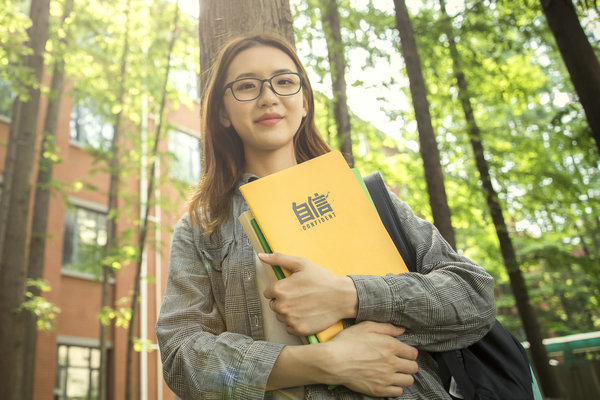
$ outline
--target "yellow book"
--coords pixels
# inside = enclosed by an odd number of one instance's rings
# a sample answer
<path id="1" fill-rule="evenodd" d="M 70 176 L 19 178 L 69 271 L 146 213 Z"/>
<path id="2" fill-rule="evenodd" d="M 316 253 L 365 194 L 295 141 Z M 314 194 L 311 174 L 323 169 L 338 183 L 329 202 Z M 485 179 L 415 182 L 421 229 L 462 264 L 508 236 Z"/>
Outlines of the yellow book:
<path id="1" fill-rule="evenodd" d="M 241 214 L 238 219 L 244 230 L 253 248 L 256 253 L 272 253 L 271 249 L 257 224 L 251 211 L 249 210 Z M 281 267 L 274 265 L 273 266 L 262 263 L 268 268 L 272 268 L 274 274 L 277 279 L 284 279 L 285 275 Z M 302 339 L 304 344 L 311 343 L 319 343 L 319 338 L 315 335 L 309 335 Z M 344 327 L 341 321 L 330 328 L 336 334 Z"/>
<path id="2" fill-rule="evenodd" d="M 377 275 L 396 274 L 408 271 L 392 240 L 389 236 L 369 198 L 339 151 L 333 151 L 324 155 L 243 185 L 240 189 L 268 245 L 272 251 L 306 258 L 339 276 L 354 275 Z M 320 342 L 328 341 L 342 329 L 341 322 L 317 335 Z"/>

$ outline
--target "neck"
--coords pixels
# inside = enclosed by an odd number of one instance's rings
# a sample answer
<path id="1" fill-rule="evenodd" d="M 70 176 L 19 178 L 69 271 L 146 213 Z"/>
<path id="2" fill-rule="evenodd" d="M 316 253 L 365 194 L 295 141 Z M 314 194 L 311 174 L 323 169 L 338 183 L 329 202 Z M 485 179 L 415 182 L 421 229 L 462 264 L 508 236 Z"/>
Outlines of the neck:
<path id="1" fill-rule="evenodd" d="M 254 174 L 259 177 L 263 177 L 287 168 L 297 164 L 293 147 L 292 145 L 290 148 L 281 150 L 277 152 L 267 152 L 263 153 L 249 152 L 245 152 L 246 162 L 246 166 L 245 168 L 246 172 Z"/>

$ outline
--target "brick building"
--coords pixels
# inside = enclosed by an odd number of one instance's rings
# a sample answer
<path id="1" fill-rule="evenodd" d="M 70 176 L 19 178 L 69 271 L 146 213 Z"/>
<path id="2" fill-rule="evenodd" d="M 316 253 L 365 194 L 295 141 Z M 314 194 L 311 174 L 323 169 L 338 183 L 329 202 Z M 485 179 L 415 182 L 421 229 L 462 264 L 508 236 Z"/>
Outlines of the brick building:
<path id="1" fill-rule="evenodd" d="M 53 178 L 69 188 L 64 195 L 54 190 L 50 198 L 44 268 L 44 278 L 52 288 L 43 296 L 61 309 L 56 320 L 56 330 L 39 333 L 36 361 L 34 399 L 94 399 L 97 392 L 100 354 L 99 350 L 101 294 L 100 269 L 96 254 L 106 241 L 106 225 L 109 177 L 106 172 L 96 172 L 98 165 L 89 149 L 99 146 L 112 135 L 112 127 L 94 113 L 93 107 L 73 105 L 67 89 L 61 102 L 56 140 L 57 153 L 62 161 L 54 165 Z M 168 113 L 168 138 L 160 142 L 160 151 L 170 155 L 161 159 L 158 168 L 163 183 L 156 188 L 155 198 L 168 199 L 171 206 L 165 206 L 163 200 L 152 206 L 140 288 L 140 302 L 135 320 L 135 334 L 151 351 L 134 352 L 133 364 L 132 399 L 173 399 L 173 395 L 164 384 L 154 331 L 154 327 L 165 286 L 171 228 L 183 211 L 184 196 L 173 188 L 177 184 L 190 186 L 197 180 L 200 170 L 200 134 L 199 105 L 196 100 L 191 106 L 182 106 Z M 108 329 L 109 350 L 108 365 L 108 399 L 124 399 L 127 330 L 112 323 Z M 117 231 L 133 227 L 141 212 L 140 202 L 134 203 L 147 184 L 147 177 L 141 172 L 147 159 L 141 156 L 138 171 L 131 171 L 121 184 L 121 191 L 129 200 L 119 199 L 119 207 L 128 207 L 117 220 Z M 124 265 L 110 281 L 110 307 L 128 307 L 132 291 L 135 275 L 135 265 Z M 2 101 L 0 107 L 0 186 L 4 167 L 5 153 L 10 125 L 10 102 Z M 144 115 L 138 128 L 140 135 L 154 135 L 154 115 Z M 47 99 L 41 98 L 38 133 L 46 110 Z M 6 99 L 7 92 L 0 87 L 0 95 Z M 135 234 L 130 243 L 136 247 Z M 37 173 L 34 169 L 33 182 Z"/>

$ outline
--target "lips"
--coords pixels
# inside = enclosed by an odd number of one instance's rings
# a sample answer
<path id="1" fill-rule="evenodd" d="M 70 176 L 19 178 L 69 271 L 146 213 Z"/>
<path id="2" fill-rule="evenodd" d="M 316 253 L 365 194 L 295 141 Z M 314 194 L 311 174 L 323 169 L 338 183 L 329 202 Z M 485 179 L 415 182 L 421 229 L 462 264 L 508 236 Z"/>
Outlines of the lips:
<path id="1" fill-rule="evenodd" d="M 266 113 L 262 115 L 256 120 L 257 123 L 265 125 L 274 125 L 278 123 L 279 121 L 283 119 L 283 116 L 277 113 Z"/>

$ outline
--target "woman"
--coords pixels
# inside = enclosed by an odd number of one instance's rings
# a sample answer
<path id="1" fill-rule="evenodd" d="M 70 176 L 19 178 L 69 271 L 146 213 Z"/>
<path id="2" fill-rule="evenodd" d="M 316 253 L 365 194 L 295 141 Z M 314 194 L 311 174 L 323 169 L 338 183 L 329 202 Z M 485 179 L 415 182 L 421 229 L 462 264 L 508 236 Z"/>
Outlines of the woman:
<path id="1" fill-rule="evenodd" d="M 415 217 L 408 206 L 395 198 L 395 207 L 416 251 L 419 274 L 338 277 L 298 255 L 256 255 L 236 218 L 248 208 L 237 188 L 241 185 L 330 151 L 315 128 L 313 93 L 305 71 L 291 46 L 278 37 L 266 34 L 235 39 L 224 47 L 215 63 L 203 104 L 203 167 L 201 180 L 191 199 L 188 212 L 178 223 L 173 234 L 167 287 L 156 331 L 162 356 L 165 380 L 177 395 L 187 399 L 212 398 L 239 399 L 268 398 L 355 399 L 372 397 L 399 397 L 410 399 L 450 399 L 440 382 L 435 361 L 425 350 L 439 351 L 467 346 L 481 338 L 495 321 L 493 280 L 482 268 L 455 253 L 432 225 Z M 302 345 L 297 337 L 318 332 L 344 318 L 355 323 L 326 344 Z M 261 262 L 288 268 L 292 276 L 280 281 L 269 282 Z"/>

